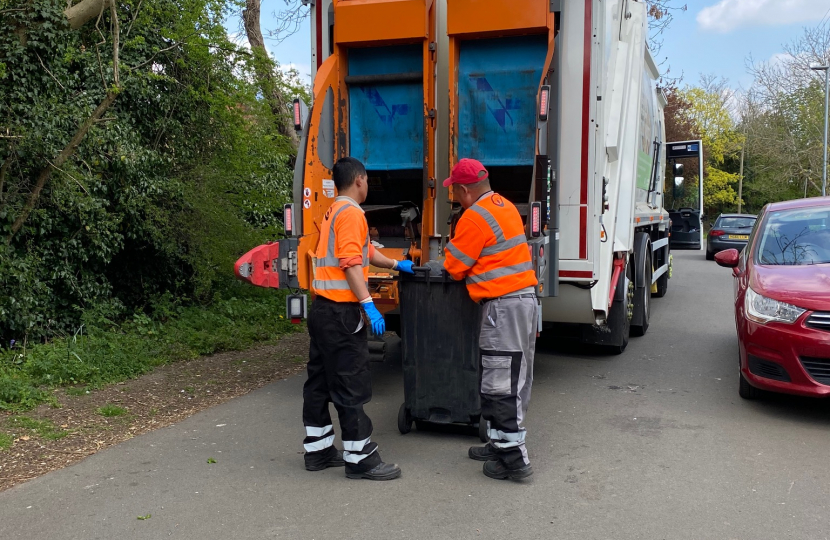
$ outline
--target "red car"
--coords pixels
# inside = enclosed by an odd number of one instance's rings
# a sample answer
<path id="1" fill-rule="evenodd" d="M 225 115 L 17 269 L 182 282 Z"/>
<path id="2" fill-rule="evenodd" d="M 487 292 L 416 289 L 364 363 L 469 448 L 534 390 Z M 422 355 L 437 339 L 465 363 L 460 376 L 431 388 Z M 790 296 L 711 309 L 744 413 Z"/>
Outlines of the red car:
<path id="1" fill-rule="evenodd" d="M 732 268 L 735 279 L 735 314 L 739 345 L 740 382 L 739 393 L 742 398 L 751 399 L 758 396 L 761 390 L 816 397 L 830 397 L 830 196 L 769 204 L 761 212 L 744 251 L 730 249 L 716 254 L 715 259 L 720 266 Z"/>

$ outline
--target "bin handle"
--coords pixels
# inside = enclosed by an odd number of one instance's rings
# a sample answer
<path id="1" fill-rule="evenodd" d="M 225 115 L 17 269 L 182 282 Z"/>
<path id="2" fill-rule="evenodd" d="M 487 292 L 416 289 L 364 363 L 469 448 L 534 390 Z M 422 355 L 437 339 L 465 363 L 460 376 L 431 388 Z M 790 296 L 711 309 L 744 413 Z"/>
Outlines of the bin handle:
<path id="1" fill-rule="evenodd" d="M 412 269 L 413 272 L 423 272 L 428 273 L 430 272 L 430 268 L 425 266 L 413 266 Z"/>

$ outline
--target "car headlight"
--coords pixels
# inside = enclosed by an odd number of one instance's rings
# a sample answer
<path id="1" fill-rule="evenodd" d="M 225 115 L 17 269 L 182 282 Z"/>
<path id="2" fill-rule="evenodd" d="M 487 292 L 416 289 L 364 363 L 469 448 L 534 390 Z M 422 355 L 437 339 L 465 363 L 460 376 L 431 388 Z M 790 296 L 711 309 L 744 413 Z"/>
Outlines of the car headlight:
<path id="1" fill-rule="evenodd" d="M 794 323 L 806 310 L 790 304 L 782 302 L 769 298 L 757 293 L 748 287 L 745 297 L 745 310 L 748 318 L 753 321 L 763 324 L 772 321 L 788 323 Z"/>

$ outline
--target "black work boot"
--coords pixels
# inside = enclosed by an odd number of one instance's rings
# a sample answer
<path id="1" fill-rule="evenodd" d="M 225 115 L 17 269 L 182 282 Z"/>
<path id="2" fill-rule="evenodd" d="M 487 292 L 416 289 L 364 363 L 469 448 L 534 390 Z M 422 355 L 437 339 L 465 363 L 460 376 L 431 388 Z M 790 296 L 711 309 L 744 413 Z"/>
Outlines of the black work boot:
<path id="1" fill-rule="evenodd" d="M 382 481 L 395 479 L 401 476 L 401 470 L 399 466 L 394 464 L 381 463 L 369 470 L 361 472 L 352 472 L 346 471 L 346 477 L 352 479 L 365 479 Z"/>
<path id="2" fill-rule="evenodd" d="M 487 461 L 497 459 L 497 452 L 495 448 L 490 442 L 483 446 L 474 446 L 469 448 L 468 454 L 469 458 L 478 461 Z"/>
<path id="3" fill-rule="evenodd" d="M 509 469 L 499 460 L 492 460 L 486 462 L 483 467 L 483 471 L 486 476 L 496 479 L 508 479 L 516 480 L 526 478 L 532 475 L 533 473 L 532 467 L 528 464 L 516 469 Z"/>
<path id="4" fill-rule="evenodd" d="M 324 455 L 320 452 L 308 453 L 304 456 L 305 460 L 305 468 L 309 471 L 319 471 L 331 467 L 341 467 L 345 465 L 342 452 L 334 447 L 329 447 L 332 449 Z"/>

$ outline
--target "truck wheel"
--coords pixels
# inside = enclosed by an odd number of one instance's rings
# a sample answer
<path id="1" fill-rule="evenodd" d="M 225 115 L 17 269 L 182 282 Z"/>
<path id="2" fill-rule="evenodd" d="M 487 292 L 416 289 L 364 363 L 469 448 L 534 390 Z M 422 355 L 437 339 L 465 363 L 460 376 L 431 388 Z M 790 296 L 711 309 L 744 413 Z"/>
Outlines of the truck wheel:
<path id="1" fill-rule="evenodd" d="M 408 434 L 411 430 L 413 420 L 409 411 L 404 403 L 400 406 L 398 417 L 398 428 L 401 434 Z"/>
<path id="2" fill-rule="evenodd" d="M 489 442 L 489 435 L 488 422 L 483 417 L 479 417 L 478 429 L 481 442 L 485 443 Z"/>
<path id="3" fill-rule="evenodd" d="M 618 292 L 620 287 L 623 289 L 622 301 L 615 301 L 612 306 L 607 323 L 610 329 L 612 335 L 616 338 L 614 344 L 605 346 L 606 351 L 614 355 L 618 355 L 623 353 L 627 347 L 629 340 L 631 317 L 631 300 L 629 290 L 629 285 L 633 286 L 632 264 L 629 262 L 626 267 L 624 278 L 619 280 L 618 285 Z M 617 293 L 616 297 L 621 296 Z"/>
<path id="4" fill-rule="evenodd" d="M 637 337 L 645 335 L 649 327 L 651 287 L 653 271 L 652 268 L 652 258 L 650 253 L 647 253 L 644 267 L 645 275 L 645 286 L 639 289 L 635 288 L 634 315 L 630 329 L 631 335 Z"/>
<path id="5" fill-rule="evenodd" d="M 656 283 L 656 291 L 651 295 L 657 298 L 661 298 L 665 296 L 667 292 L 668 286 L 671 270 L 672 261 L 670 251 L 669 253 L 668 262 L 669 268 L 658 279 Z"/>

